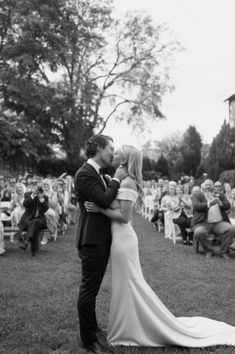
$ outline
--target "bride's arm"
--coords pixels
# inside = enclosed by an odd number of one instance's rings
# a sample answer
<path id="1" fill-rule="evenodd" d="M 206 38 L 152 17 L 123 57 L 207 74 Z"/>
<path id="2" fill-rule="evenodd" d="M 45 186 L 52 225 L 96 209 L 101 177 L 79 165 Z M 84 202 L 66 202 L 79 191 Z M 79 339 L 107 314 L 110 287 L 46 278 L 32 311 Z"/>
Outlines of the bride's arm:
<path id="1" fill-rule="evenodd" d="M 126 223 L 130 222 L 133 203 L 134 202 L 127 200 L 121 200 L 120 203 L 120 208 L 116 209 L 104 209 L 98 206 L 92 202 L 85 202 L 85 206 L 87 211 L 90 212 L 99 212 L 105 215 L 111 219 L 112 220 L 117 221 L 122 223 Z"/>
<path id="2" fill-rule="evenodd" d="M 100 212 L 102 213 L 108 217 L 112 220 L 117 221 L 123 223 L 127 223 L 129 222 L 131 218 L 133 202 L 128 200 L 121 200 L 120 203 L 120 208 L 116 209 L 102 209 L 101 207 Z"/>
<path id="3" fill-rule="evenodd" d="M 123 223 L 127 223 L 130 221 L 132 213 L 133 201 L 129 200 L 120 200 L 120 208 L 116 209 L 104 209 L 98 206 L 91 202 L 85 202 L 85 206 L 87 211 L 90 212 L 101 212 L 112 220 L 117 221 Z M 136 191 L 136 185 L 134 181 L 131 178 L 127 177 L 126 179 L 122 181 L 121 186 L 121 187 L 128 188 L 132 189 Z"/>

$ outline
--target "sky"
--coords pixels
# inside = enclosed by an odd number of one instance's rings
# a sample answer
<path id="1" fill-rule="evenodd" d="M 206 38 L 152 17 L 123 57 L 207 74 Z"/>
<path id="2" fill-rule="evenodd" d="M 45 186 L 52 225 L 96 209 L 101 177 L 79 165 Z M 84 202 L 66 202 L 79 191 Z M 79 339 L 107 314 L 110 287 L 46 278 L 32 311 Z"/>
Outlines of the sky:
<path id="1" fill-rule="evenodd" d="M 194 125 L 201 136 L 203 143 L 210 143 L 219 131 L 224 119 L 228 120 L 228 103 L 223 101 L 235 92 L 235 0 L 114 0 L 115 12 L 118 17 L 122 17 L 126 11 L 143 11 L 151 16 L 156 24 L 167 23 L 176 38 L 186 50 L 176 55 L 171 72 L 171 80 L 175 87 L 174 91 L 163 98 L 161 109 L 167 119 L 151 124 L 151 134 L 146 133 L 136 137 L 126 124 L 118 124 L 110 122 L 104 132 L 113 136 L 115 143 L 119 145 L 127 143 L 140 147 L 146 140 L 162 140 L 165 136 L 169 137 L 176 132 L 184 132 L 190 125 Z"/>

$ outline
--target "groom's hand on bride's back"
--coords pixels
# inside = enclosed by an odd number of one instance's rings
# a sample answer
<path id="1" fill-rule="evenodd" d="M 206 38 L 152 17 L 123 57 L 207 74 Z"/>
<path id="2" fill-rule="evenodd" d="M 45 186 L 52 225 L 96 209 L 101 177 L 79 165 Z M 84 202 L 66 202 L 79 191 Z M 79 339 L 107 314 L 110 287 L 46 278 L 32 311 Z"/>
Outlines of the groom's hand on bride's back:
<path id="1" fill-rule="evenodd" d="M 124 167 L 121 167 L 117 168 L 117 169 L 115 173 L 114 178 L 119 180 L 120 182 L 128 176 L 126 169 L 122 168 Z"/>

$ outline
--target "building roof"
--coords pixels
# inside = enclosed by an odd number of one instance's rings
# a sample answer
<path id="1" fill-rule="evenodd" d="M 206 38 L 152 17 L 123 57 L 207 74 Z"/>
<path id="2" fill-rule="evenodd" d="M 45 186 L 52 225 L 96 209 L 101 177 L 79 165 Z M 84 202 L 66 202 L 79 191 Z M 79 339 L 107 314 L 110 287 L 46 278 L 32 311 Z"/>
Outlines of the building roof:
<path id="1" fill-rule="evenodd" d="M 228 98 L 224 100 L 224 102 L 228 101 L 229 103 L 234 100 L 235 100 L 235 94 L 232 95 L 228 97 Z"/>

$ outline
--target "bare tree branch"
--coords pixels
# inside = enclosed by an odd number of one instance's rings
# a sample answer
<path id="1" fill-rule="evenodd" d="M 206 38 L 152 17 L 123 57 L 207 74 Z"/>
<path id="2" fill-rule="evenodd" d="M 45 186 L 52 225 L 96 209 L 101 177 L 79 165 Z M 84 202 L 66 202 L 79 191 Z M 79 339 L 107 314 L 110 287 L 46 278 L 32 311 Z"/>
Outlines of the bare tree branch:
<path id="1" fill-rule="evenodd" d="M 104 121 L 102 129 L 100 130 L 98 134 L 101 134 L 107 125 L 108 122 L 112 115 L 116 112 L 118 107 L 124 104 L 129 102 L 129 100 L 125 100 L 123 101 L 118 103 L 110 113 Z"/>

